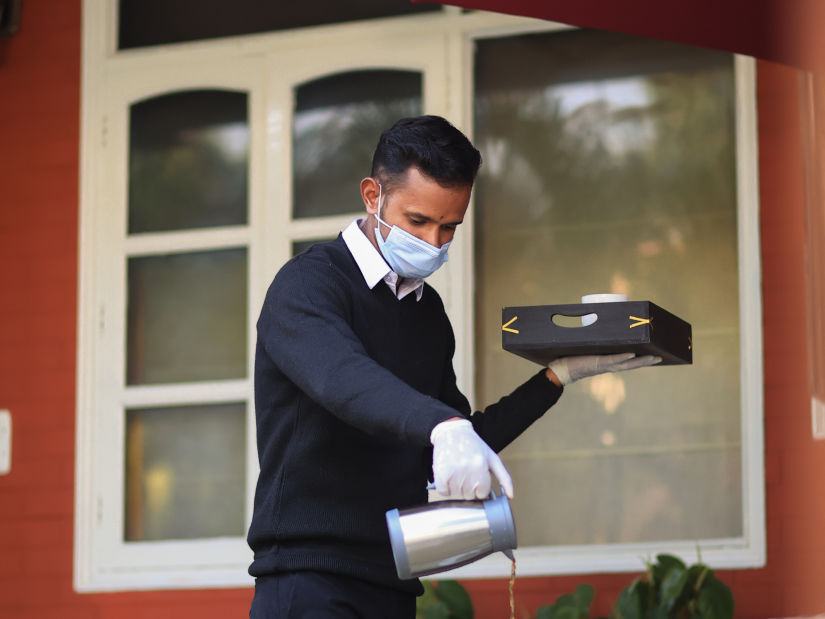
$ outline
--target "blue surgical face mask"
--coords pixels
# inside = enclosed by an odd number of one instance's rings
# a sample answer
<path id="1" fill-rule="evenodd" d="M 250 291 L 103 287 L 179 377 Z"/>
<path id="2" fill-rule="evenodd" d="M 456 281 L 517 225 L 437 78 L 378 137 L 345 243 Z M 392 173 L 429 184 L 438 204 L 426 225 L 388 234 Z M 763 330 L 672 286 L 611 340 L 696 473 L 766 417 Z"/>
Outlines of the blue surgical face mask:
<path id="1" fill-rule="evenodd" d="M 379 191 L 377 221 L 391 230 L 385 240 L 380 231 L 380 226 L 375 228 L 375 236 L 380 250 L 384 258 L 395 273 L 402 277 L 409 278 L 426 278 L 438 269 L 448 258 L 449 241 L 439 248 L 432 245 L 395 225 L 391 226 L 382 220 L 380 216 L 382 189 L 379 183 Z"/>

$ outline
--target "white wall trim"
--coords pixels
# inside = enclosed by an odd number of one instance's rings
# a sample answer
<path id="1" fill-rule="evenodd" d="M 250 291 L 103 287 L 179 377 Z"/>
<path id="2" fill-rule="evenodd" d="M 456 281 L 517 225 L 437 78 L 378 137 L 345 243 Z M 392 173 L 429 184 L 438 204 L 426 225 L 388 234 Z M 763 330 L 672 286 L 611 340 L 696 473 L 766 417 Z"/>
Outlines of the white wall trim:
<path id="1" fill-rule="evenodd" d="M 764 471 L 764 393 L 761 246 L 756 99 L 756 62 L 751 58 L 735 56 L 736 78 L 737 192 L 738 208 L 740 322 L 742 422 L 741 432 L 743 447 L 743 532 L 753 555 L 753 566 L 764 566 L 766 561 L 766 537 Z"/>

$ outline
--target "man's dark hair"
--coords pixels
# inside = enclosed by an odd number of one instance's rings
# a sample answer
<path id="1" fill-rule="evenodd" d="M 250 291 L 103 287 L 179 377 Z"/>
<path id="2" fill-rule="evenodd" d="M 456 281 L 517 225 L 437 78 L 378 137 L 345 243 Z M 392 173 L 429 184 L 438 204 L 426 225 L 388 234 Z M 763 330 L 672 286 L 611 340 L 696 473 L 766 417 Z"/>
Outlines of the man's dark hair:
<path id="1" fill-rule="evenodd" d="M 384 191 L 390 191 L 410 167 L 416 167 L 425 175 L 431 178 L 443 187 L 472 186 L 481 163 L 481 155 L 464 134 L 442 117 L 430 115 L 401 119 L 382 133 L 373 157 L 371 176 L 380 178 L 384 184 Z"/>

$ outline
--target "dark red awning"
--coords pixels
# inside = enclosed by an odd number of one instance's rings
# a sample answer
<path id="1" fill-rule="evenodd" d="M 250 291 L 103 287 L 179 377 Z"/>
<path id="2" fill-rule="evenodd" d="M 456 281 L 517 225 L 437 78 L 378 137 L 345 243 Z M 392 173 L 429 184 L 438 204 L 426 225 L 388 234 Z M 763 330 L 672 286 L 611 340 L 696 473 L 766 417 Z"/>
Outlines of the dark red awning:
<path id="1" fill-rule="evenodd" d="M 825 0 L 446 0 L 443 4 L 539 18 L 575 26 L 614 31 L 739 53 L 812 71 L 825 73 Z"/>

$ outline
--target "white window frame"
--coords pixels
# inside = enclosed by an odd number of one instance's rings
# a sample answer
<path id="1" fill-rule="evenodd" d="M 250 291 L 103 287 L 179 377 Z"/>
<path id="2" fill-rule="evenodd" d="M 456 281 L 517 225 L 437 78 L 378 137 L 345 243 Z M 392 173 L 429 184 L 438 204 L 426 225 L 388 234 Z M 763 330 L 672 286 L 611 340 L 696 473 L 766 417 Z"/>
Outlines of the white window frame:
<path id="1" fill-rule="evenodd" d="M 291 255 L 291 242 L 333 236 L 363 211 L 355 191 L 351 215 L 292 220 L 291 137 L 294 87 L 337 72 L 379 68 L 422 71 L 424 112 L 444 115 L 471 135 L 473 54 L 475 39 L 565 28 L 556 24 L 482 12 L 464 13 L 451 7 L 437 13 L 115 52 L 116 0 L 84 0 L 77 380 L 76 497 L 74 586 L 81 592 L 148 589 L 251 586 L 246 570 L 252 558 L 244 537 L 162 542 L 123 542 L 123 408 L 171 403 L 242 401 L 247 403 L 247 496 L 244 522 L 249 523 L 257 472 L 252 384 L 255 324 L 262 299 L 274 273 Z M 195 88 L 243 90 L 249 95 L 250 152 L 249 221 L 247 226 L 125 237 L 129 104 L 155 95 Z M 209 383 L 209 387 L 182 385 L 130 388 L 126 397 L 123 386 L 125 295 L 124 255 L 127 250 L 149 254 L 183 246 L 192 249 L 242 245 L 248 247 L 248 374 L 244 380 Z M 765 562 L 761 319 L 754 62 L 737 57 L 737 149 L 742 378 L 743 537 L 701 541 L 702 558 L 713 567 L 757 567 Z M 523 548 L 517 551 L 521 575 L 638 571 L 641 557 L 669 551 L 695 561 L 696 541 L 666 543 Z M 451 261 L 432 278 L 453 321 L 457 342 L 455 366 L 460 388 L 473 399 L 473 222 L 469 216 L 451 248 Z M 493 556 L 442 576 L 464 578 L 509 576 L 510 565 L 504 558 Z"/>
<path id="2" fill-rule="evenodd" d="M 126 282 L 126 257 L 174 252 L 246 247 L 249 273 L 246 323 L 255 325 L 254 307 L 262 299 L 251 283 L 257 275 L 261 242 L 254 234 L 261 215 L 260 167 L 256 157 L 264 145 L 263 116 L 257 64 L 253 58 L 232 62 L 190 62 L 186 70 L 177 75 L 137 64 L 122 71 L 115 70 L 97 76 L 97 96 L 88 96 L 87 85 L 95 77 L 84 75 L 84 100 L 94 107 L 96 115 L 84 109 L 83 127 L 79 322 L 75 564 L 75 587 L 80 591 L 156 588 L 184 586 L 224 586 L 237 579 L 236 566 L 248 562 L 248 552 L 236 539 L 185 540 L 170 542 L 123 542 L 124 409 L 176 404 L 244 402 L 247 408 L 247 498 L 254 489 L 254 422 L 248 422 L 253 405 L 251 372 L 254 350 L 252 330 L 248 330 L 246 379 L 134 387 L 124 386 Z M 199 230 L 126 235 L 126 219 L 129 104 L 163 94 L 185 90 L 213 88 L 247 92 L 249 99 L 250 153 L 249 224 Z M 246 499 L 244 523 L 251 510 L 251 499 Z"/>
<path id="3" fill-rule="evenodd" d="M 643 561 L 662 553 L 671 553 L 691 565 L 699 559 L 716 569 L 758 568 L 766 565 L 766 527 L 764 473 L 764 400 L 761 270 L 756 93 L 756 64 L 753 58 L 734 54 L 737 217 L 740 349 L 740 416 L 742 479 L 742 536 L 726 538 L 711 538 L 632 543 L 537 546 L 516 550 L 519 574 L 526 576 L 631 572 L 638 572 L 644 568 Z M 510 562 L 500 554 L 446 573 L 437 578 L 499 578 L 509 576 Z M 570 28 L 560 24 L 539 26 L 533 21 L 524 25 L 510 24 L 467 30 L 466 36 L 472 40 Z M 463 316 L 472 316 L 472 297 L 468 297 Z M 472 64 L 465 69 L 472 74 Z"/>

